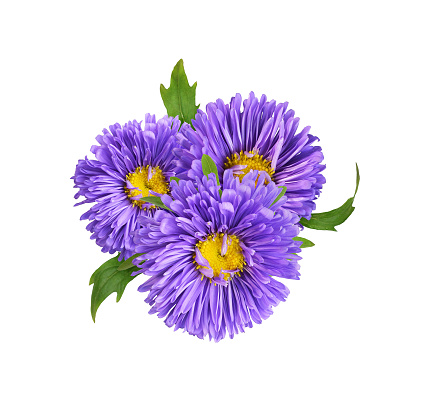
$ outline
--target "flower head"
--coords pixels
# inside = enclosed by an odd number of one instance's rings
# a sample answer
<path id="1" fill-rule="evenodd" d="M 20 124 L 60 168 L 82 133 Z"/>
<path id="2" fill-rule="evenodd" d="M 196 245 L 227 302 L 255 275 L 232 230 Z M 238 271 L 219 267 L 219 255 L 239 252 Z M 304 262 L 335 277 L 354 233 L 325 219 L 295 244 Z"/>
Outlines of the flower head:
<path id="1" fill-rule="evenodd" d="M 319 139 L 309 134 L 310 126 L 297 133 L 299 118 L 294 117 L 294 111 L 287 109 L 288 103 L 277 104 L 273 101 L 267 102 L 266 95 L 261 96 L 260 102 L 251 92 L 249 98 L 245 100 L 241 111 L 242 96 L 238 93 L 227 106 L 221 99 L 207 105 L 205 113 L 199 109 L 192 123 L 194 128 L 187 126 L 182 128 L 178 138 L 182 147 L 174 151 L 178 159 L 177 176 L 187 178 L 192 178 L 203 175 L 201 161 L 203 154 L 209 155 L 217 165 L 219 176 L 222 177 L 224 170 L 229 169 L 241 179 L 248 173 L 256 169 L 259 173 L 258 178 L 264 178 L 267 184 L 272 180 L 278 186 L 287 187 L 288 200 L 284 206 L 308 220 L 315 207 L 314 199 L 318 197 L 325 179 L 321 173 L 326 167 L 321 164 L 323 157 L 320 147 L 311 145 Z"/>
<path id="2" fill-rule="evenodd" d="M 121 252 L 121 257 L 125 259 L 133 254 L 133 239 L 130 233 L 139 227 L 138 216 L 143 215 L 151 216 L 156 212 L 155 206 L 142 201 L 142 197 L 169 193 L 169 178 L 175 175 L 172 150 L 177 144 L 175 136 L 180 126 L 180 121 L 171 117 L 165 117 L 157 121 L 154 116 L 148 114 L 145 118 L 144 130 L 137 121 L 127 123 L 123 127 L 119 124 L 110 127 L 110 132 L 106 129 L 96 138 L 100 145 L 91 147 L 91 152 L 95 154 L 96 160 L 85 159 L 78 162 L 74 177 L 75 187 L 80 189 L 74 198 L 82 196 L 87 198 L 76 205 L 95 202 L 91 209 L 81 216 L 81 220 L 87 219 L 91 220 L 86 229 L 94 234 L 90 237 L 101 247 L 103 252 Z"/>
<path id="3" fill-rule="evenodd" d="M 217 341 L 225 337 L 226 333 L 231 337 L 256 323 L 260 323 L 272 314 L 272 307 L 285 300 L 290 291 L 277 278 L 299 279 L 296 253 L 301 250 L 293 239 L 299 231 L 297 224 L 299 217 L 281 206 L 287 201 L 285 196 L 273 204 L 280 191 L 273 182 L 265 184 L 263 179 L 257 179 L 259 171 L 253 171 L 244 176 L 241 181 L 233 175 L 232 169 L 224 172 L 224 187 L 220 193 L 214 174 L 191 181 L 171 181 L 171 197 L 165 194 L 160 198 L 172 212 L 157 211 L 154 218 L 143 216 L 139 218 L 142 227 L 133 233 L 136 253 L 145 253 L 140 259 L 146 259 L 142 266 L 142 272 L 151 277 L 137 289 L 141 292 L 149 292 L 146 302 L 152 305 L 150 313 L 157 313 L 169 327 L 182 328 L 190 334 L 203 338 L 207 335 Z"/>

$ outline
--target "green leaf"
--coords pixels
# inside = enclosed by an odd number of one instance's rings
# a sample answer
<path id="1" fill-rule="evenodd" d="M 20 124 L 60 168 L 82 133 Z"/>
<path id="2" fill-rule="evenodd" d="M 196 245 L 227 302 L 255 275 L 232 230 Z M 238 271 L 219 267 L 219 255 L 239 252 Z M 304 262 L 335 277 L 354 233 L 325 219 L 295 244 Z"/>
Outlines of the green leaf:
<path id="1" fill-rule="evenodd" d="M 305 227 L 313 229 L 322 230 L 327 230 L 336 231 L 335 227 L 341 224 L 347 220 L 354 210 L 353 203 L 358 190 L 360 180 L 360 176 L 358 166 L 356 163 L 356 187 L 355 191 L 354 196 L 350 198 L 340 207 L 328 212 L 320 213 L 313 213 L 310 220 L 304 219 L 306 218 L 301 218 L 300 223 Z"/>
<path id="2" fill-rule="evenodd" d="M 278 195 L 274 201 L 270 206 L 271 207 L 281 199 L 284 195 L 287 189 L 288 188 L 283 186 L 278 188 L 282 191 L 278 194 Z"/>
<path id="3" fill-rule="evenodd" d="M 209 155 L 204 154 L 201 159 L 203 174 L 207 176 L 212 173 L 215 174 L 216 178 L 217 184 L 220 185 L 218 173 L 216 164 L 215 163 Z"/>
<path id="4" fill-rule="evenodd" d="M 111 293 L 116 292 L 117 294 L 116 303 L 120 300 L 128 283 L 137 276 L 131 276 L 132 273 L 140 270 L 140 268 L 132 264 L 132 260 L 138 255 L 130 258 L 131 267 L 122 268 L 129 260 L 121 262 L 118 261 L 118 256 L 112 258 L 99 267 L 91 276 L 89 284 L 93 284 L 91 299 L 91 313 L 93 321 L 95 322 L 96 314 L 98 309 L 101 304 Z"/>
<path id="5" fill-rule="evenodd" d="M 315 246 L 315 244 L 309 240 L 305 238 L 299 237 L 294 237 L 293 240 L 297 241 L 301 241 L 302 243 L 303 244 L 299 247 L 301 248 L 305 248 Z"/>
<path id="6" fill-rule="evenodd" d="M 160 197 L 156 196 L 149 196 L 147 197 L 143 197 L 142 196 L 141 201 L 145 202 L 150 203 L 164 209 L 171 211 L 171 209 L 165 206 L 162 201 Z"/>
<path id="7" fill-rule="evenodd" d="M 167 90 L 162 83 L 160 89 L 161 96 L 167 111 L 168 115 L 174 117 L 178 115 L 181 122 L 188 122 L 191 126 L 191 120 L 194 118 L 199 107 L 195 105 L 195 98 L 197 82 L 194 83 L 193 86 L 189 86 L 188 80 L 184 68 L 182 59 L 180 59 L 173 69 L 171 76 L 170 86 Z"/>
<path id="8" fill-rule="evenodd" d="M 134 259 L 144 254 L 136 254 L 121 263 L 121 265 L 116 269 L 119 271 L 121 271 L 129 269 L 133 267 L 134 266 L 132 262 Z"/>
<path id="9" fill-rule="evenodd" d="M 180 178 L 176 177 L 170 177 L 170 181 L 174 180 L 175 181 L 178 183 L 180 180 Z"/>

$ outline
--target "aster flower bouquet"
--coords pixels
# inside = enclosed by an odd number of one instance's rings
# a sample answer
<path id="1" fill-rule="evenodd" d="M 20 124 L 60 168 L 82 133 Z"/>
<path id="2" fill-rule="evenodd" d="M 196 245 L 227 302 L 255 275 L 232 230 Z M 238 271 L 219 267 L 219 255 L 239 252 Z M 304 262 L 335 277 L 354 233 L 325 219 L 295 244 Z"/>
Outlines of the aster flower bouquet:
<path id="1" fill-rule="evenodd" d="M 259 100 L 252 91 L 245 100 L 237 93 L 228 104 L 219 99 L 206 105 L 206 112 L 200 110 L 195 101 L 196 83 L 190 87 L 181 59 L 174 68 L 168 90 L 161 84 L 161 93 L 168 115 L 158 120 L 148 113 L 143 123 L 135 121 L 111 126 L 97 137 L 98 144 L 91 149 L 96 159 L 79 159 L 73 179 L 78 191 L 74 198 L 84 197 L 77 205 L 90 203 L 92 207 L 80 217 L 90 221 L 86 228 L 104 253 L 117 254 L 101 266 L 91 275 L 92 292 L 91 312 L 94 322 L 99 305 L 112 293 L 116 292 L 118 302 L 128 283 L 135 279 L 139 281 L 138 292 L 147 292 L 146 302 L 151 306 L 150 313 L 162 318 L 167 326 L 183 330 L 202 339 L 207 337 L 218 342 L 228 334 L 230 338 L 270 316 L 273 309 L 290 294 L 282 279 L 299 279 L 299 263 L 301 249 L 315 244 L 299 235 L 304 228 L 333 231 L 351 215 L 359 181 L 358 166 L 355 194 L 340 207 L 329 212 L 315 213 L 315 203 L 325 182 L 322 149 L 317 144 L 318 138 L 310 134 L 310 127 L 299 128 L 299 119 L 286 103 L 269 102 L 264 94 Z"/>

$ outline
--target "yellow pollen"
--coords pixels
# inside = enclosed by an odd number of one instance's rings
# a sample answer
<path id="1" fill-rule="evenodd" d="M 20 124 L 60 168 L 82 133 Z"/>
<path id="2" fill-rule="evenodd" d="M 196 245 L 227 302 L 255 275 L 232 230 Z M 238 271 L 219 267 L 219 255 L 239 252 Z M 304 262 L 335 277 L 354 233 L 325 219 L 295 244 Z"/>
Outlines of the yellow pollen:
<path id="1" fill-rule="evenodd" d="M 234 175 L 239 177 L 240 181 L 242 181 L 243 177 L 249 172 L 253 170 L 264 171 L 272 178 L 274 171 L 269 160 L 264 159 L 262 155 L 258 155 L 258 153 L 251 151 L 248 152 L 249 157 L 242 151 L 239 153 L 241 154 L 235 153 L 229 159 L 227 156 L 227 161 L 224 165 L 226 170 L 236 165 L 244 165 L 247 167 L 242 170 L 235 172 L 234 171 Z M 259 177 L 257 177 L 256 182 L 257 183 Z M 267 181 L 264 183 L 268 183 Z"/>
<path id="2" fill-rule="evenodd" d="M 225 280 L 232 278 L 232 273 L 228 272 L 220 272 L 223 270 L 237 270 L 242 271 L 245 264 L 244 257 L 240 246 L 239 239 L 234 235 L 227 235 L 227 249 L 224 255 L 222 255 L 222 250 L 224 234 L 220 233 L 215 235 L 209 235 L 205 241 L 199 241 L 196 245 L 204 259 L 206 259 L 213 271 L 213 277 L 218 277 L 222 274 Z M 199 265 L 195 260 L 198 269 L 209 269 L 208 267 Z M 236 275 L 240 276 L 240 272 L 235 272 Z"/>
<path id="3" fill-rule="evenodd" d="M 153 191 L 157 193 L 164 194 L 169 192 L 168 184 L 165 179 L 164 175 L 159 167 L 151 167 L 148 165 L 145 167 L 138 167 L 135 172 L 131 173 L 126 176 L 127 181 L 134 187 L 133 189 L 125 188 L 125 191 L 129 199 L 137 196 L 142 193 L 142 197 L 153 196 L 149 191 Z M 133 206 L 137 205 L 141 208 L 146 203 L 139 199 L 132 199 Z M 148 208 L 155 208 L 155 206 L 150 204 Z"/>

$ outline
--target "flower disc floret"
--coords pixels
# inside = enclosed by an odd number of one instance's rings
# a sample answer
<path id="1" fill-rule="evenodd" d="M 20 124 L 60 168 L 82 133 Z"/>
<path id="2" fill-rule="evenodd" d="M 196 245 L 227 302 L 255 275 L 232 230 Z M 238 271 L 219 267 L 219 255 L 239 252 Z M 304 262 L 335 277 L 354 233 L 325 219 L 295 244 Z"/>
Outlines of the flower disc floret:
<path id="1" fill-rule="evenodd" d="M 229 280 L 236 273 L 239 277 L 245 263 L 239 240 L 235 235 L 231 235 L 220 233 L 214 235 L 210 235 L 203 241 L 198 241 L 194 257 L 197 267 L 202 274 L 203 275 L 209 278 L 218 277 L 222 276 L 225 280 Z"/>
<path id="2" fill-rule="evenodd" d="M 127 184 L 125 191 L 133 204 L 145 209 L 151 209 L 156 207 L 154 205 L 150 205 L 138 198 L 152 196 L 156 196 L 155 193 L 161 194 L 165 194 L 169 192 L 169 186 L 165 179 L 161 169 L 159 167 L 152 167 L 149 164 L 145 167 L 137 167 L 134 173 L 130 173 L 126 176 Z"/>
<path id="3" fill-rule="evenodd" d="M 263 174 L 266 183 L 269 183 L 274 172 L 274 171 L 269 160 L 264 159 L 263 156 L 251 151 L 249 152 L 245 152 L 241 151 L 239 154 L 235 152 L 229 159 L 227 156 L 227 161 L 224 165 L 225 169 L 232 169 L 235 176 L 237 176 L 242 182 L 243 177 L 252 170 L 256 170 L 260 171 L 259 176 Z"/>

